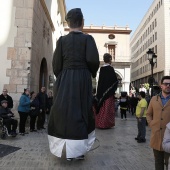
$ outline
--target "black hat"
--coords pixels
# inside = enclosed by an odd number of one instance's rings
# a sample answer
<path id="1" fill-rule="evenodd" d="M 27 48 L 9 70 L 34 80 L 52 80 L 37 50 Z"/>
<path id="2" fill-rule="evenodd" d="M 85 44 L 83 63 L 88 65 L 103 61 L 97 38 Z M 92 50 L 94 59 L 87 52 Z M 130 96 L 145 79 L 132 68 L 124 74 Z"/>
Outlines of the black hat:
<path id="1" fill-rule="evenodd" d="M 6 100 L 2 100 L 1 102 L 1 106 L 3 103 L 8 103 L 8 101 Z"/>
<path id="2" fill-rule="evenodd" d="M 65 18 L 66 21 L 78 19 L 81 18 L 79 19 L 83 19 L 83 14 L 80 8 L 73 8 L 75 9 L 71 9 L 67 14 Z"/>

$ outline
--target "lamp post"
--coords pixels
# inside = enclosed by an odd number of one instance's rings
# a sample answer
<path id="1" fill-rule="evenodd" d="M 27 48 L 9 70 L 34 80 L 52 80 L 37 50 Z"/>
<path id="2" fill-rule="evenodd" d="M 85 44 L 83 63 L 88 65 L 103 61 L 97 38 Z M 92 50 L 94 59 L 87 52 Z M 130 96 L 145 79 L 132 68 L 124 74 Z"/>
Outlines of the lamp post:
<path id="1" fill-rule="evenodd" d="M 151 86 L 151 98 L 153 95 L 153 79 L 154 81 L 153 75 L 153 71 L 154 65 L 157 61 L 157 55 L 155 55 L 155 53 L 151 50 L 153 49 L 149 49 L 147 52 L 149 63 L 150 61 L 151 69 L 151 84 L 150 82 Z"/>

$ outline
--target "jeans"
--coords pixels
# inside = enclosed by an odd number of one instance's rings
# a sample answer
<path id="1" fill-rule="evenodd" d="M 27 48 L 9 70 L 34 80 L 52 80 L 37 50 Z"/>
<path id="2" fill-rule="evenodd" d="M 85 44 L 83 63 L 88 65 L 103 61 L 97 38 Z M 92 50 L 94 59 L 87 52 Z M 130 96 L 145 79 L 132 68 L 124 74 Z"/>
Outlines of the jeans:
<path id="1" fill-rule="evenodd" d="M 37 125 L 37 129 L 43 128 L 45 123 L 45 112 L 43 109 L 41 113 L 40 111 L 38 115 Z"/>
<path id="2" fill-rule="evenodd" d="M 136 106 L 131 105 L 131 112 L 133 116 L 136 110 Z"/>
<path id="3" fill-rule="evenodd" d="M 155 160 L 155 170 L 164 170 L 164 166 L 165 164 L 166 168 L 165 170 L 168 170 L 168 163 L 169 157 L 169 153 L 163 152 L 165 151 L 160 151 L 153 149 Z"/>
<path id="4" fill-rule="evenodd" d="M 121 113 L 121 119 L 123 119 L 123 115 L 124 116 L 126 120 L 126 110 L 124 109 L 120 109 Z"/>
<path id="5" fill-rule="evenodd" d="M 25 133 L 25 126 L 28 115 L 28 113 L 24 112 L 22 112 L 18 111 L 18 112 L 20 116 L 19 129 L 19 133 Z"/>
<path id="6" fill-rule="evenodd" d="M 146 132 L 146 117 L 142 117 L 139 121 L 139 118 L 137 118 L 138 133 L 137 137 L 138 139 L 142 139 L 145 140 Z"/>
<path id="7" fill-rule="evenodd" d="M 35 130 L 35 124 L 37 116 L 30 116 L 30 130 Z"/>

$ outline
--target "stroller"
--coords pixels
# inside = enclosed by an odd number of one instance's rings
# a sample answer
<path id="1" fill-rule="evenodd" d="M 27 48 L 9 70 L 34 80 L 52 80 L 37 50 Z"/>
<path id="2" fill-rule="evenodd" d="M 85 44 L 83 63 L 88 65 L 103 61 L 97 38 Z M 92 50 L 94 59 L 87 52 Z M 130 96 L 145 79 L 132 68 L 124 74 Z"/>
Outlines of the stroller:
<path id="1" fill-rule="evenodd" d="M 0 124 L 1 134 L 0 132 L 1 139 L 6 139 L 7 136 L 16 137 L 16 135 L 11 135 L 8 133 L 8 129 L 7 128 L 4 124 L 3 122 L 3 118 L 0 117 Z"/>

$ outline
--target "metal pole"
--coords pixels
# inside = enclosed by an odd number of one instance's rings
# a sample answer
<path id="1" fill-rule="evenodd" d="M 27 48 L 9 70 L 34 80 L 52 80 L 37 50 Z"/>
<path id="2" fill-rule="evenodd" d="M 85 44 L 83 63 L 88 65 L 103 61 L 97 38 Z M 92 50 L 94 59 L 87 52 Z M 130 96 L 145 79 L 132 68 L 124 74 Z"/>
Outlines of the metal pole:
<path id="1" fill-rule="evenodd" d="M 151 99 L 153 95 L 153 67 L 154 67 L 154 64 L 152 60 L 150 64 L 151 64 L 151 79 L 152 79 L 152 81 L 151 81 Z M 153 60 L 153 59 L 152 59 Z"/>

